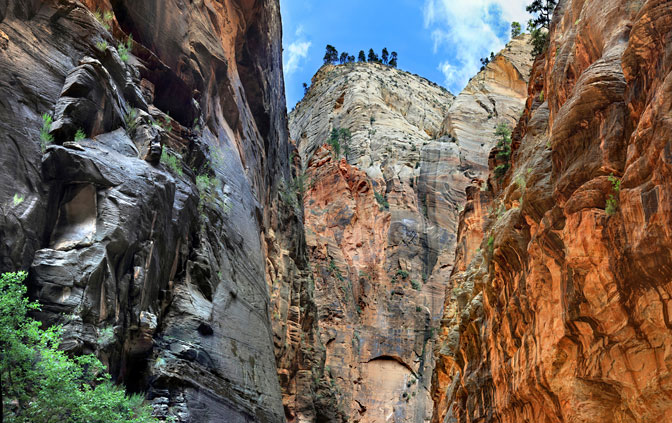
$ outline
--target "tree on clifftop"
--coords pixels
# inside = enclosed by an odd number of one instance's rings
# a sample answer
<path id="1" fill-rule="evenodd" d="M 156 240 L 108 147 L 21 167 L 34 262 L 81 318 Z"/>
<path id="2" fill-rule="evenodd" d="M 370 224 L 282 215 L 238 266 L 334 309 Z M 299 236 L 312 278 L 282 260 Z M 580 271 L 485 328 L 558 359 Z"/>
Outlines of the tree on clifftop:
<path id="1" fill-rule="evenodd" d="M 365 62 L 366 60 L 366 56 L 364 51 L 362 50 L 361 49 L 358 55 L 358 62 Z"/>
<path id="2" fill-rule="evenodd" d="M 340 64 L 345 64 L 347 62 L 348 58 L 348 53 L 346 52 L 342 52 L 339 59 Z"/>
<path id="3" fill-rule="evenodd" d="M 391 57 L 389 61 L 389 66 L 396 68 L 397 66 L 397 53 L 398 52 L 394 51 L 391 53 Z"/>
<path id="4" fill-rule="evenodd" d="M 374 62 L 379 63 L 380 61 L 379 57 L 378 56 L 374 51 L 373 49 L 370 49 L 368 53 L 368 62 Z"/>
<path id="5" fill-rule="evenodd" d="M 532 37 L 530 43 L 534 46 L 532 53 L 534 57 L 545 52 L 549 42 L 549 37 L 548 32 L 550 25 L 553 12 L 556 6 L 557 0 L 534 0 L 531 4 L 526 7 L 526 11 L 536 16 L 534 18 L 529 20 L 527 26 Z"/>
<path id="6" fill-rule="evenodd" d="M 323 60 L 324 60 L 324 64 L 333 64 L 337 62 L 338 60 L 338 52 L 335 47 L 331 45 L 327 45 L 326 48 L 325 54 Z"/>
<path id="7" fill-rule="evenodd" d="M 388 63 L 389 53 L 387 49 L 388 48 L 383 48 L 381 56 L 382 62 L 383 64 L 387 65 Z"/>
<path id="8" fill-rule="evenodd" d="M 518 36 L 522 33 L 522 28 L 520 23 L 515 21 L 511 23 L 511 38 L 514 38 Z"/>

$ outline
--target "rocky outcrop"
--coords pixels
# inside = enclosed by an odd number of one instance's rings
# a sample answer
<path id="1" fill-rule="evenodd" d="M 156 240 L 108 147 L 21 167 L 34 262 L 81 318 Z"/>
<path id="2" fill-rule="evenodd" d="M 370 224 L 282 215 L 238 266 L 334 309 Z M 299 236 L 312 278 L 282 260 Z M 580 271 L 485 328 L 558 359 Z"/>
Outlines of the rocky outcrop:
<path id="1" fill-rule="evenodd" d="M 655 422 L 672 420 L 669 323 L 670 261 L 669 144 L 671 130 L 669 116 L 672 105 L 671 77 L 672 5 L 664 0 L 591 2 L 580 0 L 563 0 L 555 11 L 548 52 L 535 63 L 526 108 L 514 134 L 512 168 L 500 178 L 489 176 L 490 192 L 473 191 L 460 223 L 459 251 L 442 324 L 433 389 L 436 407 L 433 422 Z M 497 163 L 496 151 L 491 152 L 491 167 Z M 483 232 L 482 243 L 475 242 Z"/>
<path id="2" fill-rule="evenodd" d="M 284 186 L 303 193 L 305 230 L 314 280 L 318 321 L 327 359 L 323 378 L 335 387 L 338 407 L 352 422 L 409 422 L 430 421 L 432 410 L 430 388 L 433 365 L 433 335 L 439 325 L 445 294 L 445 283 L 452 269 L 459 210 L 466 200 L 464 190 L 472 180 L 486 177 L 488 152 L 494 142 L 492 134 L 497 123 L 516 121 L 523 109 L 530 63 L 529 46 L 523 37 L 514 41 L 457 97 L 421 77 L 378 64 L 366 63 L 322 67 L 314 77 L 309 92 L 290 115 L 290 135 L 297 142 L 304 171 Z"/>
<path id="3" fill-rule="evenodd" d="M 330 387 L 307 375 L 324 369 L 324 353 L 319 344 L 300 210 L 278 202 L 279 183 L 292 175 L 282 75 L 280 20 L 278 2 L 144 1 L 0 1 L 0 163 L 0 272 L 29 268 L 30 293 L 43 304 L 39 318 L 48 323 L 63 323 L 67 332 L 64 347 L 74 353 L 97 353 L 108 365 L 113 377 L 134 392 L 146 392 L 158 416 L 182 422 L 281 422 L 297 402 L 305 409 L 315 409 L 316 393 L 328 394 Z"/>

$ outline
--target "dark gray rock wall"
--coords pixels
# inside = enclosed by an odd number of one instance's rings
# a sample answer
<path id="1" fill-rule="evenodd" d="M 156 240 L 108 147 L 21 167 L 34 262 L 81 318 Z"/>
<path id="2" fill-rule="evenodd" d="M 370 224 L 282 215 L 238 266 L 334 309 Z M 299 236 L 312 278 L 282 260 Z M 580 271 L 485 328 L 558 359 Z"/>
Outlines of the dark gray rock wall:
<path id="1" fill-rule="evenodd" d="M 147 392 L 160 416 L 176 416 L 180 422 L 284 422 L 282 398 L 312 409 L 313 367 L 323 366 L 316 333 L 300 210 L 278 204 L 278 183 L 291 175 L 281 60 L 280 14 L 277 1 L 177 1 L 88 0 L 83 3 L 65 0 L 56 2 L 22 1 L 0 3 L 0 272 L 29 269 L 30 294 L 42 303 L 41 320 L 66 325 L 65 348 L 75 353 L 95 352 L 108 364 L 113 377 L 133 391 Z M 308 372 L 305 397 L 296 399 L 296 374 Z M 130 33 L 135 38 L 127 62 L 119 45 Z M 96 20 L 91 10 L 113 11 L 112 20 Z M 40 131 L 54 138 L 52 143 L 41 142 Z M 41 115 L 52 115 L 53 123 L 45 125 Z M 79 128 L 87 138 L 73 142 Z M 280 315 L 271 327 L 271 308 Z M 298 336 L 297 327 L 309 336 Z"/>

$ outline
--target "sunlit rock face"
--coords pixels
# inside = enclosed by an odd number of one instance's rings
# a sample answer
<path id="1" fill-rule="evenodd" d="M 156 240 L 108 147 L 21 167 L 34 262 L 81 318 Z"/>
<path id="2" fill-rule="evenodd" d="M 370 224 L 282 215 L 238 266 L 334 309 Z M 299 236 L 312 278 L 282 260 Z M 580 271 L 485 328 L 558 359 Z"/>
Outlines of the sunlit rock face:
<path id="1" fill-rule="evenodd" d="M 277 195 L 282 181 L 292 175 L 282 74 L 280 17 L 278 1 L 147 1 L 66 0 L 57 2 L 28 1 L 0 2 L 0 209 L 0 272 L 28 269 L 30 294 L 44 305 L 39 317 L 46 322 L 65 324 L 64 348 L 73 353 L 96 353 L 108 365 L 113 378 L 135 392 L 146 392 L 159 418 L 185 422 L 282 422 L 293 417 L 297 407 L 316 417 L 337 422 L 338 412 L 329 409 L 331 387 L 320 382 L 325 357 L 319 342 L 300 209 L 285 205 Z M 40 130 L 54 138 L 41 152 Z M 45 128 L 41 114 L 53 115 L 53 123 Z M 72 143 L 79 128 L 87 137 Z M 177 160 L 159 159 L 170 150 Z M 119 44 L 130 44 L 127 58 Z"/>
<path id="2" fill-rule="evenodd" d="M 457 97 L 421 77 L 379 64 L 363 63 L 321 67 L 307 94 L 290 115 L 290 136 L 298 143 L 305 190 L 303 198 L 305 231 L 314 281 L 320 337 L 326 348 L 325 378 L 335 387 L 339 408 L 354 422 L 422 422 L 431 420 L 433 408 L 430 392 L 434 357 L 434 341 L 444 304 L 446 284 L 452 269 L 459 211 L 466 201 L 465 189 L 471 181 L 485 177 L 495 124 L 506 122 L 513 125 L 523 110 L 531 61 L 526 37 L 513 40 Z M 333 129 L 348 129 L 352 137 L 340 141 L 340 155 L 327 142 Z"/>
<path id="3" fill-rule="evenodd" d="M 534 63 L 525 111 L 515 132 L 512 167 L 501 179 L 491 174 L 488 193 L 472 189 L 467 207 L 461 216 L 456 263 L 450 281 L 437 351 L 437 363 L 432 390 L 435 402 L 434 422 L 471 422 L 478 421 L 554 423 L 559 422 L 660 422 L 672 420 L 672 372 L 669 295 L 672 290 L 670 145 L 672 96 L 672 3 L 663 0 L 602 2 L 562 0 L 554 15 L 548 51 Z M 493 150 L 490 169 L 500 163 Z"/>

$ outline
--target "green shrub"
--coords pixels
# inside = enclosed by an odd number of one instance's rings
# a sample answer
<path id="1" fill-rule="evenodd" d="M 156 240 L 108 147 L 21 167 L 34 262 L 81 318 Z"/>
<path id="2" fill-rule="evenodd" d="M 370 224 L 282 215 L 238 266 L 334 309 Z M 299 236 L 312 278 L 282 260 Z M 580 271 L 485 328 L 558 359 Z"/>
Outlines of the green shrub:
<path id="1" fill-rule="evenodd" d="M 109 31 L 111 28 L 112 21 L 114 17 L 113 13 L 110 11 L 101 12 L 100 10 L 96 10 L 96 12 L 94 12 L 94 16 L 97 21 L 107 30 Z"/>
<path id="2" fill-rule="evenodd" d="M 108 48 L 108 44 L 105 40 L 96 42 L 96 47 L 99 51 L 103 52 Z"/>
<path id="3" fill-rule="evenodd" d="M 120 58 L 123 62 L 127 62 L 129 58 L 129 53 L 131 52 L 133 45 L 133 39 L 132 35 L 129 35 L 126 42 L 124 44 L 123 42 L 118 44 L 117 48 Z"/>
<path id="4" fill-rule="evenodd" d="M 49 133 L 53 122 L 51 115 L 45 113 L 42 116 L 43 125 L 40 131 L 41 150 L 44 154 L 47 146 L 54 141 L 53 136 Z"/>
<path id="5" fill-rule="evenodd" d="M 183 175 L 183 171 L 180 163 L 177 157 L 167 152 L 167 149 L 163 149 L 161 155 L 160 162 L 166 166 L 174 173 L 181 177 Z"/>
<path id="6" fill-rule="evenodd" d="M 421 284 L 415 280 L 411 280 L 410 282 L 413 289 L 418 291 L 421 290 Z"/>
<path id="7" fill-rule="evenodd" d="M 86 135 L 84 131 L 81 128 L 77 130 L 74 137 L 74 141 L 77 142 L 81 141 L 85 139 L 86 139 Z"/>
<path id="8" fill-rule="evenodd" d="M 488 248 L 491 254 L 494 250 L 494 236 L 490 235 L 487 242 Z"/>
<path id="9" fill-rule="evenodd" d="M 379 209 L 382 211 L 383 210 L 388 210 L 389 208 L 389 204 L 385 197 L 381 194 L 374 190 L 374 196 L 376 200 L 379 205 Z"/>
<path id="10" fill-rule="evenodd" d="M 333 128 L 331 132 L 330 137 L 327 142 L 332 148 L 333 154 L 336 159 L 340 158 L 341 154 L 341 150 L 347 156 L 349 153 L 349 148 L 348 144 L 351 139 L 351 135 L 350 131 L 346 128 Z"/>
<path id="11" fill-rule="evenodd" d="M 409 274 L 409 272 L 405 270 L 401 269 L 398 269 L 396 273 L 396 276 L 399 276 L 404 279 L 408 278 Z"/>
<path id="12" fill-rule="evenodd" d="M 124 114 L 124 121 L 126 129 L 126 133 L 129 134 L 137 127 L 137 122 L 136 120 L 138 116 L 138 110 L 135 108 L 131 108 L 128 112 Z"/>
<path id="13" fill-rule="evenodd" d="M 24 200 L 24 197 L 20 195 L 17 193 L 15 193 L 13 197 L 13 205 L 16 206 L 20 205 Z"/>
<path id="14" fill-rule="evenodd" d="M 0 356 L 0 375 L 5 422 L 44 423 L 54 422 L 75 423 L 85 422 L 100 423 L 108 422 L 131 423 L 141 423 L 158 422 L 151 415 L 151 407 L 143 403 L 143 398 L 137 395 L 127 396 L 123 390 L 112 384 L 104 366 L 94 355 L 88 355 L 72 358 L 58 348 L 63 330 L 59 325 L 42 330 L 40 323 L 28 317 L 28 313 L 40 310 L 39 304 L 29 302 L 26 297 L 25 272 L 1 274 L 0 280 L 0 345 L 2 352 Z"/>
<path id="15" fill-rule="evenodd" d="M 500 164 L 494 169 L 494 173 L 497 178 L 500 179 L 504 177 L 510 166 L 509 162 L 504 164 Z"/>
<path id="16" fill-rule="evenodd" d="M 621 181 L 619 178 L 615 177 L 612 172 L 608 177 L 609 183 L 610 181 L 612 185 L 612 189 L 613 193 L 609 194 L 608 198 L 606 202 L 605 211 L 608 216 L 616 214 L 619 208 L 619 204 L 618 195 L 620 191 Z"/>

